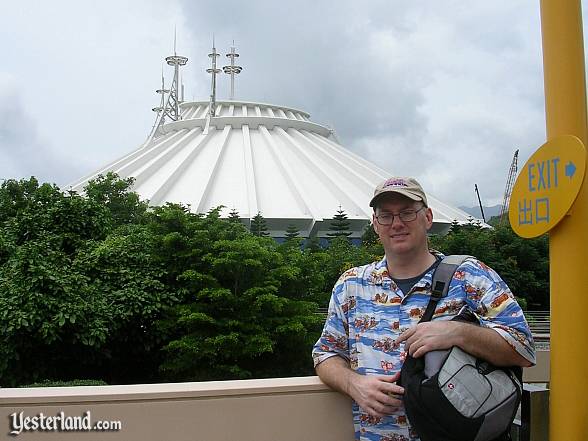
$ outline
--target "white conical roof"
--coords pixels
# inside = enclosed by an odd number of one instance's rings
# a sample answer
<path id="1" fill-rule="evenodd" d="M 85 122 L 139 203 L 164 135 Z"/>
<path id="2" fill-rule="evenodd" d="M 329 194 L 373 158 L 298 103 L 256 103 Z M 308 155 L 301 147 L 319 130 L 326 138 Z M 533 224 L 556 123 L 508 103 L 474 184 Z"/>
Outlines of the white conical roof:
<path id="1" fill-rule="evenodd" d="M 181 104 L 181 119 L 161 125 L 156 136 L 134 151 L 74 183 L 71 189 L 81 192 L 87 181 L 112 170 L 122 177 L 135 177 L 134 191 L 153 205 L 161 205 L 167 202 L 188 204 L 194 212 L 206 212 L 220 205 L 225 206 L 221 215 L 226 216 L 234 208 L 246 223 L 260 211 L 272 236 L 281 238 L 290 224 L 297 226 L 302 236 L 317 235 L 325 238 L 332 218 L 340 208 L 349 216 L 354 237 L 359 237 L 372 217 L 369 203 L 376 185 L 392 175 L 339 145 L 329 128 L 310 121 L 308 113 L 287 107 L 244 101 L 216 101 L 215 117 L 210 117 L 209 102 L 190 102 Z M 471 217 L 467 213 L 443 203 L 431 195 L 426 194 L 434 215 L 433 233 L 447 230 L 452 221 L 467 222 Z"/>

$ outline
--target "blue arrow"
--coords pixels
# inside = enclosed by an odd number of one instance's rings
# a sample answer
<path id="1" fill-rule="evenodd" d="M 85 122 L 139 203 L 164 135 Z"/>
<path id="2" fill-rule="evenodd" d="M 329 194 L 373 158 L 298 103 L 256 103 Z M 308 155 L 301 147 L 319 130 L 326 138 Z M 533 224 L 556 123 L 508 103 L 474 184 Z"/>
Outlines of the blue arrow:
<path id="1" fill-rule="evenodd" d="M 572 178 L 576 170 L 576 167 L 570 160 L 567 165 L 565 167 L 565 175 L 569 177 Z"/>

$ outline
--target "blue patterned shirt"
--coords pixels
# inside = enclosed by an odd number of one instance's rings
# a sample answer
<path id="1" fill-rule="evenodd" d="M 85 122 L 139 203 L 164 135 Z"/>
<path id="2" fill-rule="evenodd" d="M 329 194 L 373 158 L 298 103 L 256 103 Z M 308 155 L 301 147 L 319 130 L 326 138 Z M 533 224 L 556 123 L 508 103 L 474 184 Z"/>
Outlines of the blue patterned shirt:
<path id="1" fill-rule="evenodd" d="M 370 375 L 393 375 L 399 372 L 405 358 L 404 343 L 394 344 L 395 339 L 405 330 L 417 324 L 426 309 L 430 296 L 433 269 L 429 270 L 405 296 L 388 274 L 386 258 L 378 262 L 350 269 L 343 273 L 333 288 L 327 319 L 321 336 L 313 348 L 314 367 L 332 356 L 340 356 L 348 361 L 352 369 L 361 374 Z M 476 259 L 470 257 L 455 272 L 447 296 L 439 301 L 432 320 L 450 320 L 465 307 L 475 313 L 482 326 L 493 328 L 521 355 L 531 363 L 535 364 L 535 351 L 532 336 L 522 310 L 506 284 L 495 271 Z M 398 441 L 418 440 L 418 436 L 411 428 L 403 408 L 399 409 L 395 414 L 381 418 L 369 416 L 353 402 L 353 415 L 356 440 Z"/>

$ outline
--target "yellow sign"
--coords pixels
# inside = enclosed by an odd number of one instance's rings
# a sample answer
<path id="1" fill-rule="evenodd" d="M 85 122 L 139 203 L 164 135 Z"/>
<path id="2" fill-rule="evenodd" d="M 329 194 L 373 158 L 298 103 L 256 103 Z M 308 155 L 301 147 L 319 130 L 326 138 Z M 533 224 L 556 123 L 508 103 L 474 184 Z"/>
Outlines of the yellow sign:
<path id="1" fill-rule="evenodd" d="M 513 230 L 521 237 L 530 238 L 542 235 L 557 225 L 570 209 L 577 196 L 583 181 L 586 167 L 586 151 L 584 145 L 576 136 L 565 135 L 553 139 L 543 145 L 531 156 L 522 169 L 516 181 L 510 198 L 509 219 Z"/>

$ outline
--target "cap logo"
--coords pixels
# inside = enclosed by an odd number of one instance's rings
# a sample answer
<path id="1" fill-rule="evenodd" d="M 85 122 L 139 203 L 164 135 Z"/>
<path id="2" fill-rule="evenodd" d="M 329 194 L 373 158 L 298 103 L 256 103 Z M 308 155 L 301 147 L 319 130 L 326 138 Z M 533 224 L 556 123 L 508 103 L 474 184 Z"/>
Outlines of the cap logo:
<path id="1" fill-rule="evenodd" d="M 394 186 L 392 187 L 407 187 L 409 186 L 404 179 L 389 179 L 384 183 L 383 188 Z"/>

